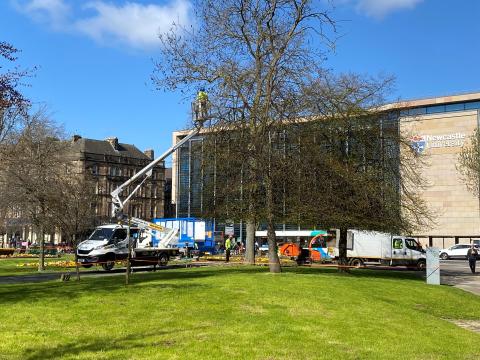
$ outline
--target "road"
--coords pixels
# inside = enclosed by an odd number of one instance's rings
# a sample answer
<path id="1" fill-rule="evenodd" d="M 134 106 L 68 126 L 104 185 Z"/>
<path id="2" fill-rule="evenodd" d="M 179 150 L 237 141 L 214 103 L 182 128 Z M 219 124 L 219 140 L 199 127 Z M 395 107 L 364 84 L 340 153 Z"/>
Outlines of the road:
<path id="1" fill-rule="evenodd" d="M 468 260 L 440 260 L 440 266 L 441 284 L 448 285 L 452 285 L 467 291 L 480 295 L 480 261 L 477 261 L 477 270 L 476 274 L 472 274 L 468 265 Z"/>

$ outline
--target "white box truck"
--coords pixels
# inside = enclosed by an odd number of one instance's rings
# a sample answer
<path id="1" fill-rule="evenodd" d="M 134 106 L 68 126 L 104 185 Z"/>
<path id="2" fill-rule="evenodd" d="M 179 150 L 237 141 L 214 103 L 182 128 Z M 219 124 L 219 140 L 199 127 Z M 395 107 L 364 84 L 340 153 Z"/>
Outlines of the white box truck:
<path id="1" fill-rule="evenodd" d="M 367 263 L 373 263 L 391 266 L 403 266 L 414 267 L 421 270 L 425 269 L 426 263 L 426 255 L 425 251 L 414 238 L 403 236 L 398 236 L 374 231 L 348 230 L 347 235 L 347 257 L 350 265 L 360 267 Z M 338 258 L 338 243 L 334 253 Z"/>

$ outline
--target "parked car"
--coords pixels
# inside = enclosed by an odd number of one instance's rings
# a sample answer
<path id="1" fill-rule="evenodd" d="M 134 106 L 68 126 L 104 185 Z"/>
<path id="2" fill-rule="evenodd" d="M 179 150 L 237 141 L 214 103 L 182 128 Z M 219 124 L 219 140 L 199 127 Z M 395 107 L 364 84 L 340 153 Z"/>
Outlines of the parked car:
<path id="1" fill-rule="evenodd" d="M 468 250 L 471 246 L 471 244 L 459 244 L 448 247 L 450 248 L 441 249 L 439 253 L 442 260 L 453 259 L 466 259 Z"/>
<path id="2" fill-rule="evenodd" d="M 269 249 L 268 243 L 264 243 L 266 244 L 262 244 L 259 248 L 259 250 L 261 254 L 265 254 L 268 253 Z"/>

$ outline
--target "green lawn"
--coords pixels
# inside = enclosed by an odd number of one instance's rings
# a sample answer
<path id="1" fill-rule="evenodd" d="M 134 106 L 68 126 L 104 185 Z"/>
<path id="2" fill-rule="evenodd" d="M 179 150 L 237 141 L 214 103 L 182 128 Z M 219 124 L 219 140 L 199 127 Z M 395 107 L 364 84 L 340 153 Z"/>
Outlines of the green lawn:
<path id="1" fill-rule="evenodd" d="M 0 286 L 0 359 L 257 359 L 261 360 L 298 359 L 480 359 L 480 335 L 460 328 L 445 319 L 480 319 L 480 297 L 446 286 L 428 286 L 416 275 L 404 272 L 386 272 L 367 270 L 354 270 L 351 275 L 339 275 L 334 270 L 291 268 L 280 274 L 270 275 L 265 268 L 243 267 L 209 267 L 188 269 L 159 271 L 155 273 L 133 274 L 133 285 L 125 288 L 123 275 L 100 278 L 83 278 L 80 284 L 74 281 Z"/>

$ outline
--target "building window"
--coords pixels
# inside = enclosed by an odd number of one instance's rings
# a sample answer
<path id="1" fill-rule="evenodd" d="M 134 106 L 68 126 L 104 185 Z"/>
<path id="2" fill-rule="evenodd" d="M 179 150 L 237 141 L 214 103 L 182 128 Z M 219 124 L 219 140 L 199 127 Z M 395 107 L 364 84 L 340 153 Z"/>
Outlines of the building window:
<path id="1" fill-rule="evenodd" d="M 121 174 L 120 168 L 113 166 L 111 167 L 110 168 L 110 175 L 113 176 L 120 176 Z"/>
<path id="2" fill-rule="evenodd" d="M 98 165 L 94 164 L 96 165 L 94 165 L 91 167 L 91 171 L 92 175 L 98 175 L 99 171 L 98 173 Z"/>

